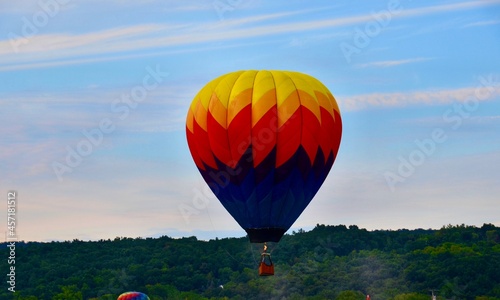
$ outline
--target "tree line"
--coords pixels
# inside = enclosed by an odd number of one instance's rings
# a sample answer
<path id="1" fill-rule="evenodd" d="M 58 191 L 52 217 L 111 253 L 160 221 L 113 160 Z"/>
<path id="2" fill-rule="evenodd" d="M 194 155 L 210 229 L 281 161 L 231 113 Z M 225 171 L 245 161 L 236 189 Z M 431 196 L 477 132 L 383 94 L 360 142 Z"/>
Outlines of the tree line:
<path id="1" fill-rule="evenodd" d="M 500 300 L 500 228 L 488 223 L 480 227 L 461 225 L 455 226 L 449 225 L 437 230 L 430 229 L 369 231 L 355 226 L 336 225 L 318 225 L 313 230 L 293 232 L 284 236 L 278 244 L 269 244 L 275 266 L 275 276 L 259 277 L 257 272 L 262 244 L 250 244 L 247 238 L 227 238 L 203 241 L 191 236 L 178 239 L 165 236 L 154 238 L 134 238 L 118 237 L 112 240 L 86 241 L 77 240 L 61 242 L 21 242 L 16 244 L 16 293 L 9 292 L 6 282 L 0 294 L 0 299 L 34 300 L 40 299 L 70 300 L 75 299 L 114 300 L 123 292 L 136 290 L 147 294 L 151 300 L 176 299 L 313 299 L 365 300 L 368 293 L 372 299 L 415 300 L 431 299 L 431 290 L 440 299 Z M 10 269 L 6 259 L 0 262 L 1 271 Z M 7 244 L 1 246 L 8 251 Z"/>

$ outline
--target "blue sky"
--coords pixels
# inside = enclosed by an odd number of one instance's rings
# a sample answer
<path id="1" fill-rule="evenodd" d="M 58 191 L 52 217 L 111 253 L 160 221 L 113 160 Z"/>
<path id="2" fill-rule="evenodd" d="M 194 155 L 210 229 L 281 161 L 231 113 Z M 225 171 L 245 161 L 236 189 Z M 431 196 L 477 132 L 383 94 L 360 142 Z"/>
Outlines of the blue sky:
<path id="1" fill-rule="evenodd" d="M 18 234 L 21 239 L 39 241 L 170 235 L 208 238 L 245 235 L 243 231 L 207 189 L 190 156 L 185 138 L 184 123 L 188 107 L 195 94 L 214 77 L 239 69 L 283 69 L 307 73 L 321 80 L 336 97 L 342 113 L 344 130 L 339 154 L 331 173 L 314 199 L 292 228 L 311 228 L 318 224 L 354 224 L 369 229 L 438 228 L 448 224 L 480 225 L 487 223 L 500 224 L 500 1 L 260 1 L 256 0 L 176 1 L 99 1 L 39 0 L 13 4 L 0 1 L 0 190 L 4 196 L 10 189 L 18 192 Z M 5 213 L 0 216 L 0 223 L 7 225 Z"/>

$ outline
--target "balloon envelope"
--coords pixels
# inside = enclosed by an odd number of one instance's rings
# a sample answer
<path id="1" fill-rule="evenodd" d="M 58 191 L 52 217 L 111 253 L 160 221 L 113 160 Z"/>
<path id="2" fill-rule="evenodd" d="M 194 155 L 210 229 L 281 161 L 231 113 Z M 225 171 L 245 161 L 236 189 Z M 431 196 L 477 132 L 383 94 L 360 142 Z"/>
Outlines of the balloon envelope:
<path id="1" fill-rule="evenodd" d="M 285 71 L 257 71 L 251 70 L 228 73 L 209 82 L 195 97 L 188 111 L 186 126 L 187 141 L 195 164 L 206 182 L 225 208 L 248 234 L 251 242 L 279 241 L 282 236 L 292 225 L 313 198 L 328 174 L 337 155 L 341 137 L 342 125 L 339 109 L 333 96 L 321 82 L 307 74 Z"/>
<path id="2" fill-rule="evenodd" d="M 150 300 L 148 296 L 140 292 L 125 292 L 118 297 L 117 300 Z"/>

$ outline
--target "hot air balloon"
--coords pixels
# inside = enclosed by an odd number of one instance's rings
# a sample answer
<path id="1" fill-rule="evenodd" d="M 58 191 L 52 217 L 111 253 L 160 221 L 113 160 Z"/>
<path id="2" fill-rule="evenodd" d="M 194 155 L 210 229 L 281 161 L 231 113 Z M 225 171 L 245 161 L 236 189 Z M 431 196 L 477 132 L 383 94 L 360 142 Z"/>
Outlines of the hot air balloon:
<path id="1" fill-rule="evenodd" d="M 125 292 L 118 297 L 117 300 L 150 300 L 150 298 L 146 295 L 144 293 L 138 292 Z"/>
<path id="2" fill-rule="evenodd" d="M 251 243 L 278 242 L 311 201 L 327 176 L 337 156 L 341 138 L 342 126 L 339 109 L 334 97 L 322 83 L 313 77 L 299 72 L 283 71 L 263 71 L 249 70 L 229 73 L 212 80 L 202 88 L 194 98 L 188 111 L 186 125 L 187 142 L 194 161 L 203 178 L 225 208 L 246 232 Z"/>

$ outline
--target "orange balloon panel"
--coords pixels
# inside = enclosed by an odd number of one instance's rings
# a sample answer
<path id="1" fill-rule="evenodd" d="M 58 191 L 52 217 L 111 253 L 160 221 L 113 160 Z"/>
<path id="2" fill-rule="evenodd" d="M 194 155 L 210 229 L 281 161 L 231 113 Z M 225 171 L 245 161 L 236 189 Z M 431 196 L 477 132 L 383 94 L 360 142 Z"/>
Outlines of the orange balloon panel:
<path id="1" fill-rule="evenodd" d="M 294 222 L 309 203 L 325 179 L 336 157 L 340 143 L 342 127 L 340 113 L 334 97 L 323 84 L 311 76 L 297 72 L 281 71 L 259 71 L 251 70 L 228 73 L 209 82 L 195 97 L 188 111 L 186 126 L 188 144 L 195 163 L 206 182 L 228 211 L 247 232 L 252 242 L 277 241 Z"/>

